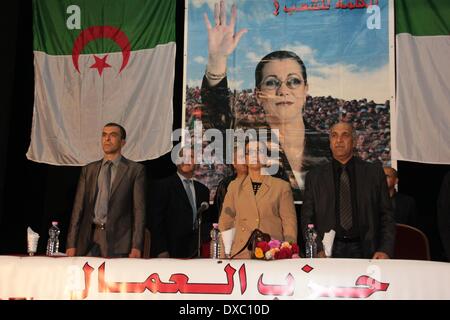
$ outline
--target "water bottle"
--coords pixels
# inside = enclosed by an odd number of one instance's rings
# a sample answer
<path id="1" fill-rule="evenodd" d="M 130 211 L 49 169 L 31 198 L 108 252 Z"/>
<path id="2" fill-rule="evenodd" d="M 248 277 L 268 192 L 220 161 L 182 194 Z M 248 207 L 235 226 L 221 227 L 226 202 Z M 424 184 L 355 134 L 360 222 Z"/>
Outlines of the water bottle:
<path id="1" fill-rule="evenodd" d="M 317 234 L 316 230 L 314 228 L 314 224 L 308 224 L 305 236 L 305 254 L 306 258 L 313 258 L 317 257 L 317 241 L 316 243 Z"/>
<path id="2" fill-rule="evenodd" d="M 215 259 L 219 259 L 220 257 L 221 246 L 220 245 L 220 232 L 218 228 L 218 224 L 214 223 L 212 229 L 210 233 L 211 238 L 210 245 L 210 258 Z"/>
<path id="3" fill-rule="evenodd" d="M 59 248 L 59 238 L 60 230 L 58 227 L 58 223 L 57 221 L 53 221 L 51 226 L 49 230 L 49 237 L 47 245 L 46 256 L 51 256 L 58 252 Z"/>

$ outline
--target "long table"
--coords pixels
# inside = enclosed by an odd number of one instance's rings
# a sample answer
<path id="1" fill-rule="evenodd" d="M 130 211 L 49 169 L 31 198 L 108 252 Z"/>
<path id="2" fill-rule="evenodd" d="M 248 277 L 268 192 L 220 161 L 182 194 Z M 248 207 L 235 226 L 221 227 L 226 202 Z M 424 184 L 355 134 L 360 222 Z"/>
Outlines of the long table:
<path id="1" fill-rule="evenodd" d="M 450 263 L 424 261 L 396 260 L 320 259 L 292 259 L 272 261 L 194 259 L 190 260 L 174 259 L 109 259 L 85 257 L 30 257 L 0 256 L 0 299 L 125 299 L 130 300 L 199 299 L 203 300 L 230 299 L 260 300 L 269 299 L 349 299 L 353 300 L 376 299 L 450 299 Z"/>

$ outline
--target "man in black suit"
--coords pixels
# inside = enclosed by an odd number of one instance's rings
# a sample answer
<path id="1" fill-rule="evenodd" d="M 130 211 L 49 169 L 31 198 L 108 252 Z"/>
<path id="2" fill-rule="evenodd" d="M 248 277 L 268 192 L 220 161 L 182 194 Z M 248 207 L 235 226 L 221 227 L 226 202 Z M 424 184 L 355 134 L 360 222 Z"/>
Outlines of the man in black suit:
<path id="1" fill-rule="evenodd" d="M 70 225 L 67 240 L 67 248 L 66 252 L 68 256 L 76 256 L 128 257 L 135 258 L 141 257 L 144 236 L 146 212 L 145 204 L 145 167 L 141 164 L 129 160 L 121 155 L 121 151 L 126 141 L 126 130 L 117 123 L 109 123 L 104 126 L 102 133 L 102 146 L 104 153 L 103 159 L 90 163 L 82 168 L 72 212 Z"/>
<path id="2" fill-rule="evenodd" d="M 398 174 L 396 170 L 390 167 L 384 167 L 383 169 L 385 173 L 388 187 L 388 190 L 394 212 L 395 219 L 396 223 L 406 224 L 412 226 L 417 226 L 417 216 L 415 200 L 410 196 L 397 192 L 395 188 L 399 181 Z"/>
<path id="3" fill-rule="evenodd" d="M 197 212 L 203 202 L 209 203 L 209 189 L 201 183 L 192 179 L 195 170 L 194 155 L 193 150 L 191 150 L 191 157 L 184 158 L 182 163 L 177 166 L 177 172 L 170 176 L 161 180 L 153 182 L 150 192 L 149 214 L 150 216 L 151 242 L 151 257 L 168 258 L 189 258 L 197 256 L 198 238 Z M 209 232 L 212 227 L 212 223 L 217 221 L 217 215 L 212 214 L 213 210 L 209 209 L 202 213 L 201 238 L 201 242 L 206 242 L 209 238 Z"/>
<path id="4" fill-rule="evenodd" d="M 324 234 L 332 229 L 336 231 L 336 235 L 333 246 L 332 256 L 338 258 L 361 258 L 386 259 L 393 256 L 395 236 L 395 224 L 393 212 L 387 189 L 386 179 L 381 166 L 368 163 L 353 156 L 354 136 L 352 124 L 340 122 L 330 128 L 330 146 L 333 158 L 331 162 L 313 169 L 307 174 L 305 184 L 305 194 L 301 217 L 301 222 L 303 233 L 309 223 L 313 223 L 318 231 L 318 246 L 319 256 L 324 257 L 322 241 Z"/>

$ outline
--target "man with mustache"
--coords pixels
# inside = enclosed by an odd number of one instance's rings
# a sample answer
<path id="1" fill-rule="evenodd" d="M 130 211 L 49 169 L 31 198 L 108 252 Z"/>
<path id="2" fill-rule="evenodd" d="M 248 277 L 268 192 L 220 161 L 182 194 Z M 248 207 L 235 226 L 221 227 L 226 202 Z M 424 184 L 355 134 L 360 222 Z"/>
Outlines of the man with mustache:
<path id="1" fill-rule="evenodd" d="M 330 128 L 330 146 L 333 158 L 331 162 L 313 169 L 307 174 L 305 184 L 305 197 L 301 213 L 301 223 L 304 233 L 308 224 L 313 223 L 318 231 L 318 252 L 320 257 L 325 256 L 323 249 L 322 240 L 325 233 L 333 229 L 336 233 L 332 251 L 332 257 L 346 258 L 386 259 L 393 257 L 395 236 L 395 221 L 384 172 L 381 166 L 363 161 L 352 154 L 355 141 L 352 123 L 339 122 Z"/>

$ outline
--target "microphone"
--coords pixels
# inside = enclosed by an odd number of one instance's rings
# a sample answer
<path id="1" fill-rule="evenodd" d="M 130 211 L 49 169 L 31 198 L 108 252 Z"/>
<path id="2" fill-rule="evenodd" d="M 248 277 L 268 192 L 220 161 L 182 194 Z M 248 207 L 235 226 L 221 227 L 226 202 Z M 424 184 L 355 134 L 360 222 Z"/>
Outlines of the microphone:
<path id="1" fill-rule="evenodd" d="M 205 201 L 203 202 L 202 202 L 200 207 L 198 208 L 197 212 L 197 216 L 205 211 L 209 208 L 209 203 Z"/>

